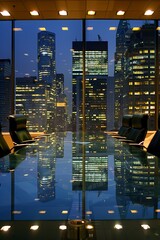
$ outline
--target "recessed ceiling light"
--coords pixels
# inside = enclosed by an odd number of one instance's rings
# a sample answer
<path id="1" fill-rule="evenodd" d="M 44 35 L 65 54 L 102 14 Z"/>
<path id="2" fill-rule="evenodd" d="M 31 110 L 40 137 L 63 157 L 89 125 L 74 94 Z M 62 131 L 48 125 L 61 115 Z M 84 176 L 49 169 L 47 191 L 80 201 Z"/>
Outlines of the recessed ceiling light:
<path id="1" fill-rule="evenodd" d="M 67 226 L 65 225 L 60 225 L 59 228 L 61 230 L 66 230 L 67 228 Z"/>
<path id="2" fill-rule="evenodd" d="M 30 229 L 35 231 L 38 230 L 39 226 L 38 225 L 34 225 L 30 227 Z"/>
<path id="3" fill-rule="evenodd" d="M 117 30 L 117 27 L 110 27 L 109 30 L 113 31 Z"/>
<path id="4" fill-rule="evenodd" d="M 91 16 L 95 15 L 95 11 L 91 10 L 89 10 L 88 13 L 88 15 L 93 15 Z"/>
<path id="5" fill-rule="evenodd" d="M 88 224 L 86 227 L 86 229 L 90 230 L 94 228 L 93 225 Z"/>
<path id="6" fill-rule="evenodd" d="M 60 12 L 59 10 L 59 15 L 64 16 L 68 15 L 67 14 L 67 11 L 65 10 L 61 10 Z"/>
<path id="7" fill-rule="evenodd" d="M 117 15 L 124 15 L 125 13 L 125 11 L 121 10 L 120 9 L 117 13 Z"/>
<path id="8" fill-rule="evenodd" d="M 120 229 L 124 228 L 123 227 L 123 226 L 119 224 L 115 224 L 114 228 L 119 230 Z"/>
<path id="9" fill-rule="evenodd" d="M 33 16 L 38 16 L 39 15 L 38 11 L 34 10 L 29 12 L 31 13 L 30 14 Z"/>
<path id="10" fill-rule="evenodd" d="M 7 225 L 5 226 L 4 226 L 0 229 L 1 231 L 5 231 L 5 232 L 9 230 L 11 227 L 12 226 Z"/>
<path id="11" fill-rule="evenodd" d="M 10 14 L 7 10 L 3 10 L 5 11 L 0 12 L 2 16 L 10 16 Z"/>
<path id="12" fill-rule="evenodd" d="M 150 229 L 150 226 L 147 224 L 142 224 L 141 227 L 145 230 Z"/>
<path id="13" fill-rule="evenodd" d="M 149 16 L 153 14 L 154 12 L 155 11 L 148 9 L 150 10 L 146 10 L 144 14 L 145 15 Z"/>

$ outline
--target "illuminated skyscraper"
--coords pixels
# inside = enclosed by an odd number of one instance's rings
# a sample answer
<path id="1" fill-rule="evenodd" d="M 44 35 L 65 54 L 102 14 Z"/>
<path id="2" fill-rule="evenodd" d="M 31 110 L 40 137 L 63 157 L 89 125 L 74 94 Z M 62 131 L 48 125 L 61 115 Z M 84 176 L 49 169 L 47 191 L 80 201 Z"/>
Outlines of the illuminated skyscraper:
<path id="1" fill-rule="evenodd" d="M 85 71 L 86 75 L 85 84 L 85 109 L 86 127 L 86 131 L 106 130 L 106 122 L 107 124 L 106 118 L 107 108 L 106 110 L 107 102 L 107 98 L 106 93 L 107 89 L 108 67 L 108 42 L 99 40 L 100 41 L 87 41 L 85 48 Z M 82 42 L 78 41 L 74 41 L 72 47 L 73 51 L 72 60 L 73 63 L 72 68 L 72 98 L 73 102 L 72 107 L 72 119 L 73 129 L 77 131 L 82 129 L 82 120 L 84 117 L 82 111 L 82 86 L 83 64 L 83 47 Z"/>
<path id="2" fill-rule="evenodd" d="M 130 43 L 126 55 L 127 63 L 126 70 L 127 68 L 126 75 L 126 80 L 128 84 L 128 97 L 127 101 L 128 105 L 128 113 L 132 114 L 133 113 L 140 112 L 149 114 L 149 130 L 155 129 L 154 116 L 155 118 L 155 84 L 156 74 L 155 69 L 156 57 L 155 48 L 156 50 L 155 40 L 156 32 L 156 28 L 155 24 L 151 23 L 145 23 L 139 31 L 133 32 L 130 38 Z"/>
<path id="3" fill-rule="evenodd" d="M 34 76 L 30 76 L 32 77 L 28 77 L 16 78 L 16 113 L 18 113 L 26 115 L 28 119 L 27 123 L 30 131 L 43 131 L 45 130 L 46 118 L 44 113 L 46 113 L 45 94 L 45 86 L 39 83 L 36 77 Z"/>
<path id="4" fill-rule="evenodd" d="M 129 24 L 127 20 L 120 20 L 119 23 L 116 35 L 116 43 L 115 62 L 115 68 L 114 72 L 115 86 L 115 108 L 114 106 L 115 112 L 114 114 L 115 118 L 115 127 L 118 128 L 121 124 L 123 114 L 127 112 L 129 110 L 125 108 L 125 104 L 124 104 L 126 96 L 128 83 L 125 81 L 125 71 L 126 73 L 125 66 L 125 55 L 127 48 L 129 38 L 128 37 L 131 30 L 130 28 L 129 30 Z"/>
<path id="5" fill-rule="evenodd" d="M 1 106 L 0 117 L 0 121 L 2 125 L 3 128 L 1 129 L 4 131 L 8 131 L 8 123 L 7 118 L 10 113 L 11 115 L 11 67 L 10 60 L 8 59 L 0 59 L 0 98 Z"/>
<path id="6" fill-rule="evenodd" d="M 55 129 L 55 124 L 56 104 L 56 73 L 55 52 L 55 34 L 47 31 L 42 31 L 38 33 L 38 80 L 44 87 L 45 85 L 45 91 L 46 111 L 46 130 L 50 132 L 54 131 Z"/>

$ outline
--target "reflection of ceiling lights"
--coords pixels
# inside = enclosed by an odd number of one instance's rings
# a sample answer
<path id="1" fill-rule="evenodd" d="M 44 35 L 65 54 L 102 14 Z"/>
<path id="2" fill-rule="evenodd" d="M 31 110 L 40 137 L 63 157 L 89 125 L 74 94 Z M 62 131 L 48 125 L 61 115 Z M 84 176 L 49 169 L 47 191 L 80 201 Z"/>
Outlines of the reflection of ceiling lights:
<path id="1" fill-rule="evenodd" d="M 88 13 L 88 15 L 93 15 L 91 16 L 95 15 L 95 11 L 91 10 L 89 10 Z"/>
<path id="2" fill-rule="evenodd" d="M 22 28 L 13 28 L 13 31 L 22 31 Z"/>
<path id="3" fill-rule="evenodd" d="M 5 11 L 0 12 L 2 16 L 10 16 L 10 13 L 8 11 L 4 10 Z"/>
<path id="4" fill-rule="evenodd" d="M 155 11 L 148 9 L 150 10 L 145 10 L 147 11 L 143 14 L 149 16 L 153 14 L 154 12 Z"/>
<path id="5" fill-rule="evenodd" d="M 133 26 L 132 31 L 138 31 L 142 28 L 138 27 L 134 27 Z"/>
<path id="6" fill-rule="evenodd" d="M 42 31 L 46 31 L 46 28 L 44 27 L 39 27 L 39 30 Z"/>
<path id="7" fill-rule="evenodd" d="M 33 16 L 38 16 L 39 15 L 38 11 L 34 10 L 29 12 L 31 13 L 30 14 Z"/>
<path id="8" fill-rule="evenodd" d="M 109 30 L 113 31 L 117 30 L 117 27 L 110 27 Z"/>
<path id="9" fill-rule="evenodd" d="M 62 27 L 63 32 L 64 31 L 68 31 L 68 27 Z"/>
<path id="10" fill-rule="evenodd" d="M 67 11 L 65 10 L 61 10 L 60 12 L 59 10 L 59 15 L 63 16 L 67 16 Z"/>
<path id="11" fill-rule="evenodd" d="M 118 13 L 116 14 L 121 16 L 125 14 L 125 11 L 120 10 L 117 12 Z"/>
<path id="12" fill-rule="evenodd" d="M 93 27 L 87 27 L 88 32 L 89 31 L 93 30 Z"/>

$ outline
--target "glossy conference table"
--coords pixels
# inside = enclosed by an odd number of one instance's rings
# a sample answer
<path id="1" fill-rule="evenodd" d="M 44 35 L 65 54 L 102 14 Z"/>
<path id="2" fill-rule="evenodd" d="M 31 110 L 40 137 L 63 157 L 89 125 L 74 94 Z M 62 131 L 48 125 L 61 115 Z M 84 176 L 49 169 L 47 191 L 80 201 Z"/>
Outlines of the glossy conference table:
<path id="1" fill-rule="evenodd" d="M 76 240 L 84 239 L 105 240 L 122 240 L 142 239 L 149 240 L 160 239 L 160 159 L 134 146 L 129 145 L 113 138 L 106 134 L 85 134 L 66 132 L 68 133 L 54 133 L 49 136 L 45 136 L 31 145 L 21 149 L 15 153 L 0 159 L 0 239 L 16 239 L 61 240 L 65 239 Z M 3 226 L 8 226 L 8 231 L 3 231 Z"/>

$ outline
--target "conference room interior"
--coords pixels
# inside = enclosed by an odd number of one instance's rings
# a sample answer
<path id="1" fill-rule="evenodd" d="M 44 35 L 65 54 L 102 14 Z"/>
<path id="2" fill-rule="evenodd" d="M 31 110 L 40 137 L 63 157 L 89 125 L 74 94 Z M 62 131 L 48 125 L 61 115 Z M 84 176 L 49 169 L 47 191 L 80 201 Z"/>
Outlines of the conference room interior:
<path id="1" fill-rule="evenodd" d="M 160 5 L 155 1 L 138 1 L 140 7 L 137 10 L 137 1 L 119 1 L 115 0 L 95 1 L 75 1 L 71 0 L 61 1 L 0 1 L 0 30 L 1 34 L 0 55 L 0 78 L 1 118 L 2 136 L 8 145 L 10 153 L 0 158 L 0 239 L 44 239 L 75 240 L 136 239 L 159 239 L 160 233 L 160 201 L 160 165 L 157 153 L 149 153 L 148 147 L 154 135 L 159 133 L 159 46 L 159 36 L 160 24 L 159 17 Z M 118 41 L 119 34 L 130 37 L 132 33 L 136 36 L 148 27 L 154 29 L 154 36 L 148 38 L 151 43 L 151 47 L 147 45 L 137 52 L 133 53 L 132 65 L 128 65 L 129 59 L 123 55 L 123 67 L 118 56 L 122 57 L 122 53 Z M 148 115 L 146 133 L 142 142 L 129 140 L 125 142 L 123 138 L 117 137 L 118 132 L 122 125 L 124 116 L 141 116 Z M 15 148 L 15 144 L 10 133 L 9 116 L 16 114 L 26 116 L 27 122 L 27 129 L 34 141 L 23 146 Z M 41 56 L 47 55 L 46 48 L 43 44 L 45 34 L 49 33 L 54 45 L 53 52 L 48 54 L 54 56 L 51 63 L 53 70 L 54 81 L 46 80 L 48 86 L 43 89 L 41 78 L 47 75 L 47 70 L 40 65 Z M 93 53 L 89 54 L 87 52 L 93 42 L 100 44 L 104 42 L 108 48 L 102 50 L 103 61 L 101 71 L 94 63 L 98 50 L 93 48 Z M 106 80 L 105 93 L 94 92 L 94 97 L 90 91 L 95 81 Z M 100 120 L 94 121 L 97 111 L 92 114 L 93 106 L 102 106 L 106 112 L 106 116 L 101 112 L 102 123 L 101 127 L 96 126 Z M 143 63 L 139 68 L 138 63 L 146 61 L 148 55 L 150 59 L 148 65 L 142 69 Z M 59 15 L 58 10 L 67 10 L 67 15 Z M 32 16 L 29 12 L 37 9 L 38 15 Z M 153 10 L 152 15 L 145 15 L 145 10 Z M 8 16 L 3 16 L 2 10 L 8 10 Z M 124 10 L 123 15 L 117 15 L 118 10 Z M 96 94 L 103 101 L 102 105 L 96 98 Z M 145 86 L 142 91 L 140 84 L 141 80 Z M 124 76 L 129 83 L 126 88 Z M 90 13 L 96 15 L 89 15 L 88 10 L 95 10 Z M 126 26 L 126 34 L 122 33 Z M 47 101 L 48 109 L 44 108 Z M 97 90 L 102 89 L 97 84 Z M 90 63 L 89 55 L 92 59 Z"/>

